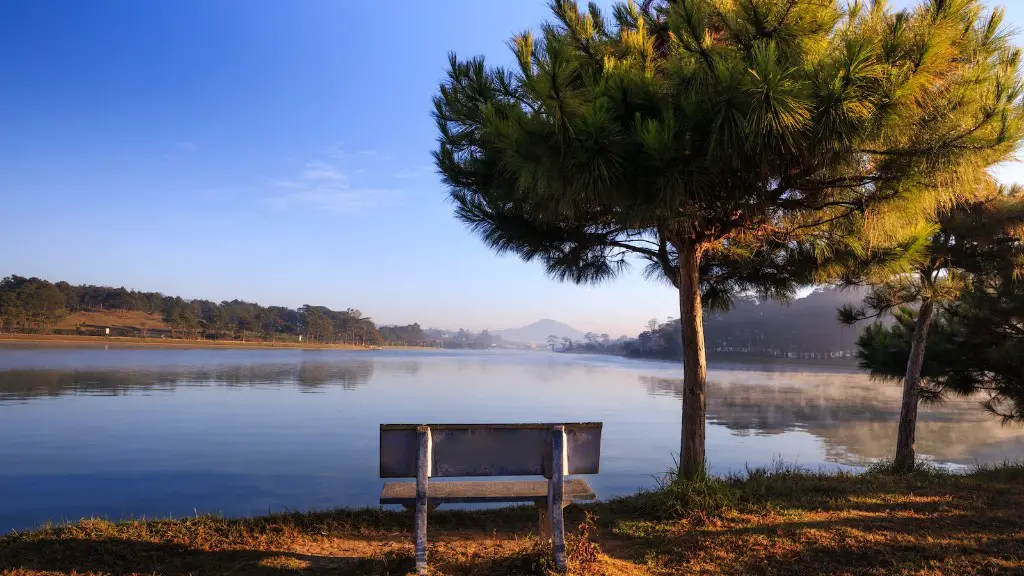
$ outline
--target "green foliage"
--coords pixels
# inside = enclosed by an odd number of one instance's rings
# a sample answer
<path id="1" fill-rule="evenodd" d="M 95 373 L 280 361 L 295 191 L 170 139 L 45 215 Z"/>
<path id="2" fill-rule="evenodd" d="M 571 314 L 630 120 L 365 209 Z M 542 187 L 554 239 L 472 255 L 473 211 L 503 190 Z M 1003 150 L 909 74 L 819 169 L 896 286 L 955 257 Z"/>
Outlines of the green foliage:
<path id="1" fill-rule="evenodd" d="M 942 212 L 935 227 L 925 236 L 926 248 L 914 256 L 908 272 L 887 278 L 873 288 L 863 307 L 840 310 L 840 318 L 850 322 L 892 311 L 895 322 L 887 327 L 877 323 L 867 327 L 858 341 L 858 364 L 876 377 L 896 380 L 905 378 L 918 313 L 906 305 L 936 302 L 945 304 L 934 315 L 925 340 L 926 357 L 922 369 L 921 395 L 924 400 L 940 400 L 945 393 L 967 395 L 982 391 L 990 395 L 985 407 L 1009 420 L 1024 420 L 1024 333 L 1020 328 L 1024 315 L 1024 299 L 1019 275 L 1024 269 L 1024 243 L 1020 234 L 1024 223 L 1024 192 L 1014 187 Z"/>
<path id="2" fill-rule="evenodd" d="M 553 2 L 554 22 L 512 39 L 517 69 L 487 68 L 480 57 L 462 61 L 454 57 L 434 106 L 441 142 L 435 155 L 459 217 L 493 249 L 541 261 L 556 279 L 592 283 L 613 277 L 630 264 L 629 254 L 648 261 L 652 272 L 677 284 L 678 249 L 689 242 L 704 246 L 700 281 L 709 304 L 725 305 L 734 294 L 750 291 L 784 297 L 811 278 L 823 239 L 812 232 L 825 223 L 872 213 L 872 234 L 885 235 L 894 217 L 921 216 L 957 196 L 962 185 L 979 180 L 987 166 L 1011 156 L 1022 132 L 1017 56 L 995 13 L 984 19 L 980 2 L 965 0 L 929 4 L 892 14 L 881 3 L 844 11 L 844 3 L 777 0 L 750 2 L 687 1 L 616 5 L 613 27 L 595 7 L 583 13 L 573 1 Z"/>
<path id="3" fill-rule="evenodd" d="M 1007 272 L 1003 276 L 976 281 L 957 303 L 948 309 L 951 326 L 948 337 L 948 352 L 936 358 L 938 374 L 933 379 L 938 386 L 958 394 L 981 393 L 985 396 L 984 407 L 1007 421 L 1024 422 L 1024 281 L 1017 275 Z"/>
<path id="4" fill-rule="evenodd" d="M 334 325 L 330 318 L 319 308 L 306 306 L 301 312 L 303 316 L 303 320 L 306 330 L 305 336 L 309 339 L 315 342 L 329 342 L 333 341 L 334 335 Z"/>
<path id="5" fill-rule="evenodd" d="M 917 459 L 908 467 L 897 464 L 896 460 L 887 458 L 876 461 L 869 466 L 866 475 L 875 478 L 883 478 L 887 476 L 901 476 L 913 478 L 923 483 L 950 477 L 953 473 L 946 469 L 937 466 L 927 461 Z"/>
<path id="6" fill-rule="evenodd" d="M 199 315 L 197 311 L 198 303 L 185 301 L 179 297 L 165 300 L 163 320 L 170 328 L 173 336 L 191 338 L 198 338 L 201 326 Z"/>
<path id="7" fill-rule="evenodd" d="M 700 474 L 692 478 L 684 478 L 670 470 L 655 489 L 642 491 L 635 496 L 618 499 L 617 504 L 646 519 L 655 520 L 672 520 L 697 517 L 711 517 L 736 504 L 739 499 L 739 493 L 724 480 L 707 474 Z"/>
<path id="8" fill-rule="evenodd" d="M 909 228 L 892 244 L 874 249 L 887 255 L 868 258 L 861 262 L 860 268 L 847 270 L 845 281 L 855 284 L 872 284 L 871 290 L 860 307 L 846 306 L 839 310 L 839 320 L 852 324 L 868 318 L 877 317 L 900 307 L 928 302 L 950 302 L 956 300 L 974 278 L 1024 267 L 1019 233 L 1024 225 L 1024 190 L 1018 187 L 1000 188 L 990 181 L 971 200 L 941 210 L 932 223 Z"/>
<path id="9" fill-rule="evenodd" d="M 859 367 L 869 372 L 872 377 L 885 380 L 902 381 L 905 377 L 917 316 L 916 310 L 906 307 L 901 307 L 891 312 L 895 321 L 887 326 L 877 322 L 867 327 L 858 339 L 856 356 Z M 942 370 L 933 359 L 940 358 L 949 354 L 953 345 L 952 331 L 947 314 L 940 310 L 933 318 L 926 339 L 926 360 L 922 369 L 921 399 L 925 401 L 939 401 L 942 397 L 942 390 L 929 384 Z"/>
<path id="10" fill-rule="evenodd" d="M 64 292 L 57 286 L 47 281 L 36 278 L 26 278 L 18 276 L 9 276 L 0 281 L 0 329 L 12 332 L 21 331 L 48 331 L 61 318 L 66 315 L 69 302 Z"/>
<path id="11" fill-rule="evenodd" d="M 919 489 L 957 482 L 975 475 L 995 478 L 1018 479 L 1023 471 L 1021 465 L 1016 463 L 980 468 L 970 476 L 955 474 L 919 461 L 910 472 L 895 472 L 890 461 L 879 461 L 862 472 L 833 471 L 824 469 L 812 470 L 777 460 L 768 466 L 748 468 L 741 472 L 731 473 L 724 477 L 700 476 L 692 480 L 680 479 L 674 472 L 668 473 L 655 489 L 642 491 L 635 495 L 614 500 L 609 503 L 617 513 L 628 512 L 649 521 L 704 519 L 719 516 L 727 510 L 742 510 L 746 512 L 764 512 L 767 506 L 804 506 L 815 508 L 837 501 L 846 501 L 848 495 Z"/>
<path id="12" fill-rule="evenodd" d="M 442 345 L 442 339 L 438 336 L 430 340 L 418 325 L 377 327 L 371 319 L 354 309 L 334 311 L 322 306 L 304 306 L 297 310 L 279 306 L 265 306 L 239 300 L 216 302 L 198 299 L 187 300 L 154 292 L 141 292 L 122 288 L 88 285 L 73 286 L 62 281 L 55 284 L 36 278 L 10 276 L 0 281 L 0 331 L 15 332 L 37 332 L 49 330 L 71 311 L 105 310 L 112 311 L 136 311 L 161 314 L 173 337 L 218 339 L 227 338 L 253 338 L 274 339 L 280 336 L 295 339 L 302 334 L 317 342 L 374 345 L 385 343 L 396 345 Z"/>
<path id="13" fill-rule="evenodd" d="M 337 312 L 321 306 L 312 306 L 306 305 L 299 309 L 302 324 L 305 328 L 307 337 L 314 341 L 321 342 L 342 342 L 363 345 L 375 345 L 381 343 L 381 336 L 371 319 L 363 316 L 359 310 L 351 309 Z"/>
<path id="14" fill-rule="evenodd" d="M 964 396 L 982 393 L 983 407 L 1007 421 L 1024 422 L 1024 292 L 1024 283 L 1011 275 L 1000 278 L 979 279 L 955 301 L 936 312 L 926 345 L 928 350 L 922 374 L 922 399 L 939 400 L 949 394 Z M 914 311 L 902 307 L 896 311 L 897 322 L 888 328 L 877 324 L 868 327 L 858 341 L 858 360 L 863 368 L 870 370 L 873 376 L 891 379 L 903 378 L 909 352 L 915 317 Z"/>
<path id="15" fill-rule="evenodd" d="M 427 344 L 427 338 L 425 333 L 418 323 L 405 326 L 381 326 L 379 330 L 383 340 L 390 343 L 395 343 L 407 346 L 423 346 Z"/>

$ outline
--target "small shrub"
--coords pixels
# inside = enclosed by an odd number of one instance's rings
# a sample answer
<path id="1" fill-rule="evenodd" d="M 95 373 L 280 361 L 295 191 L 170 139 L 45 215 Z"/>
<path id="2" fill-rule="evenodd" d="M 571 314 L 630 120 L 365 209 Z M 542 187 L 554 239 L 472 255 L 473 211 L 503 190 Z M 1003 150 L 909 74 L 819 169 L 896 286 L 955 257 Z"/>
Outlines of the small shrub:
<path id="1" fill-rule="evenodd" d="M 618 501 L 645 518 L 664 520 L 703 518 L 719 515 L 723 510 L 735 504 L 737 500 L 737 491 L 721 479 L 703 474 L 694 479 L 685 479 L 670 471 L 659 482 L 659 486 L 652 490 L 642 491 L 635 496 Z"/>
<path id="2" fill-rule="evenodd" d="M 868 475 L 884 475 L 908 477 L 912 477 L 918 479 L 931 479 L 937 476 L 945 477 L 951 473 L 949 471 L 925 460 L 915 460 L 913 468 L 909 471 L 895 468 L 894 459 L 881 459 L 871 464 L 865 472 Z"/>
<path id="3" fill-rule="evenodd" d="M 569 571 L 574 573 L 587 574 L 586 567 L 597 561 L 601 551 L 600 547 L 594 539 L 596 529 L 595 518 L 592 513 L 588 511 L 583 521 L 579 524 L 578 531 L 574 534 L 568 534 L 566 543 L 568 566 Z"/>
<path id="4" fill-rule="evenodd" d="M 1001 463 L 987 465 L 977 464 L 971 474 L 971 478 L 978 480 L 1008 482 L 1018 483 L 1024 480 L 1024 461 L 1018 460 L 1007 460 Z"/>

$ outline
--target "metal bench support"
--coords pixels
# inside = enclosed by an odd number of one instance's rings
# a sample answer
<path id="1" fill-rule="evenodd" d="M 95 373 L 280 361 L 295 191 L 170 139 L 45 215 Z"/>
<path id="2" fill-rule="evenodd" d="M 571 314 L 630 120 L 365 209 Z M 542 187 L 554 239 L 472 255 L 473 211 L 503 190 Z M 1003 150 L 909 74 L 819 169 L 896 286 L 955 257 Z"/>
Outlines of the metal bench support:
<path id="1" fill-rule="evenodd" d="M 566 553 L 564 536 L 564 476 L 566 472 L 565 435 L 564 426 L 558 425 L 553 428 L 552 439 L 552 473 L 549 482 L 549 493 L 548 502 L 552 531 L 552 539 L 555 563 L 558 570 L 564 571 L 566 567 Z"/>
<path id="2" fill-rule="evenodd" d="M 415 545 L 415 558 L 417 575 L 427 575 L 427 534 L 428 504 L 428 486 L 432 456 L 432 450 L 431 433 L 429 427 L 422 426 L 417 429 L 418 439 L 416 494 L 415 527 L 416 534 Z"/>

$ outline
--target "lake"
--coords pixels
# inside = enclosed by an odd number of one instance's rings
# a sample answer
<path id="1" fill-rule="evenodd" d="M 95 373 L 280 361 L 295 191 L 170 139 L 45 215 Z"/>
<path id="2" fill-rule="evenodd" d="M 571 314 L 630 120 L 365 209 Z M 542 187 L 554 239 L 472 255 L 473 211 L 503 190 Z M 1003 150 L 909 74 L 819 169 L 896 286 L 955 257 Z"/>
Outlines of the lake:
<path id="1" fill-rule="evenodd" d="M 0 533 L 36 526 L 43 522 L 94 516 L 111 518 L 180 516 L 206 512 L 235 516 L 352 506 L 376 506 L 382 482 L 378 477 L 378 426 L 383 423 L 603 421 L 602 473 L 588 478 L 602 499 L 654 486 L 660 474 L 672 467 L 679 437 L 681 368 L 676 364 L 596 356 L 518 352 L 173 349 L 105 347 L 48 347 L 0 344 Z M 722 474 L 780 460 L 812 468 L 857 468 L 886 455 L 894 444 L 900 392 L 898 385 L 875 383 L 853 369 L 773 364 L 710 364 L 707 448 L 711 471 Z M 975 400 L 956 400 L 922 410 L 918 433 L 918 452 L 937 463 L 962 466 L 1024 457 L 1024 433 L 1017 427 L 1004 427 L 981 410 Z"/>

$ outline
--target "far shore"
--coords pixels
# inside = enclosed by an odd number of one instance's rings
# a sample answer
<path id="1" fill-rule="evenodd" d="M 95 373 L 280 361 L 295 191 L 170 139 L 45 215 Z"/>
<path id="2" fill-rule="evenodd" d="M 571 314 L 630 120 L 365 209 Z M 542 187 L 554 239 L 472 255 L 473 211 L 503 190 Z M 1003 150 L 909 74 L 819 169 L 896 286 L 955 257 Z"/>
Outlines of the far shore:
<path id="1" fill-rule="evenodd" d="M 0 333 L 0 344 L 7 343 L 42 344 L 53 346 L 98 345 L 128 347 L 179 348 L 260 349 L 338 350 L 361 351 L 386 350 L 412 350 L 437 351 L 446 349 L 433 347 L 388 345 L 366 346 L 348 344 L 283 341 L 268 341 L 256 340 L 246 341 L 147 337 L 149 338 L 87 335 Z M 768 364 L 818 366 L 836 368 L 856 368 L 853 359 L 803 359 L 720 353 L 713 353 L 708 356 L 708 364 Z M 656 362 L 682 362 L 678 360 L 665 358 L 637 357 L 588 351 L 574 351 L 559 351 L 559 353 L 578 355 L 611 356 L 634 360 Z"/>
<path id="2" fill-rule="evenodd" d="M 85 335 L 58 335 L 2 333 L 0 337 L 0 343 L 10 342 L 15 343 L 61 345 L 94 344 L 132 347 L 183 348 L 214 348 L 247 349 L 282 348 L 318 350 L 323 349 L 369 351 L 382 349 L 397 350 L 433 350 L 435 348 L 407 346 L 364 346 L 345 344 L 327 344 L 306 342 L 215 340 L 198 339 L 194 340 L 170 338 L 112 337 Z"/>

